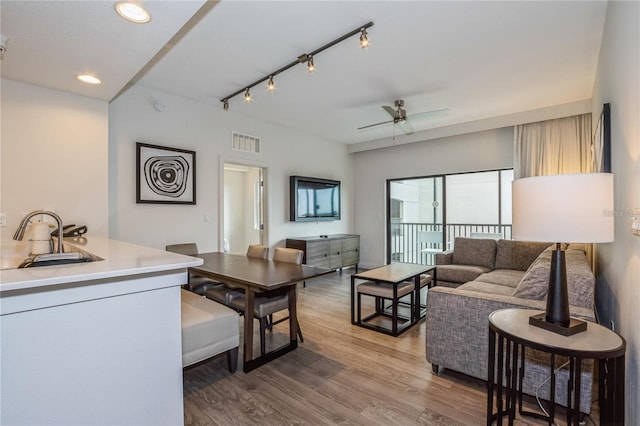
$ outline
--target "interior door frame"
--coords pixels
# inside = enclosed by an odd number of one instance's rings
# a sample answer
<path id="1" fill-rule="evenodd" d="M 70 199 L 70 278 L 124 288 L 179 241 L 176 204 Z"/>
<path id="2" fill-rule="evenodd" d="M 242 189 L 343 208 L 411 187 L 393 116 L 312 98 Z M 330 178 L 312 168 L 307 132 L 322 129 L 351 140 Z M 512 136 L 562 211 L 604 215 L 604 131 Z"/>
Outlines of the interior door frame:
<path id="1" fill-rule="evenodd" d="M 268 195 L 268 164 L 263 162 L 253 161 L 246 159 L 221 155 L 219 158 L 219 189 L 218 193 L 219 197 L 219 242 L 219 250 L 222 251 L 224 247 L 224 226 L 225 222 L 224 211 L 224 167 L 226 163 L 249 167 L 262 169 L 262 211 L 263 228 L 261 234 L 261 244 L 269 246 L 268 227 L 269 198 Z"/>

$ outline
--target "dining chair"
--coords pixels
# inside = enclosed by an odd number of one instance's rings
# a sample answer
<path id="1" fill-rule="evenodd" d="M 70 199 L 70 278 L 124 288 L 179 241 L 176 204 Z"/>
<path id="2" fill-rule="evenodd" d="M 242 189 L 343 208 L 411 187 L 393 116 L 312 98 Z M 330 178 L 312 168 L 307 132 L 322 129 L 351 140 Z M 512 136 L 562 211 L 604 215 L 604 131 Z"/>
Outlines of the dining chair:
<path id="1" fill-rule="evenodd" d="M 261 355 L 265 355 L 266 349 L 265 337 L 267 328 L 272 330 L 273 326 L 281 322 L 288 320 L 289 316 L 273 321 L 272 314 L 288 309 L 289 298 L 287 294 L 276 291 L 276 294 L 256 296 L 254 300 L 254 317 L 258 319 L 260 324 L 260 335 Z M 276 247 L 274 251 L 273 262 L 301 264 L 305 252 L 297 249 Z M 239 311 L 244 311 L 245 303 L 245 296 L 243 295 L 230 301 L 229 306 Z M 297 327 L 298 338 L 304 343 L 304 339 L 298 322 Z"/>
<path id="2" fill-rule="evenodd" d="M 251 244 L 253 245 L 249 245 L 247 251 L 246 256 L 248 257 L 264 259 L 268 259 L 269 249 L 269 247 L 267 246 L 256 244 Z"/>
<path id="3" fill-rule="evenodd" d="M 223 283 L 222 285 L 210 288 L 204 292 L 204 296 L 210 299 L 226 305 L 230 305 L 232 300 L 233 300 L 244 295 L 244 290 L 230 287 Z M 269 247 L 267 246 L 257 244 L 253 244 L 248 246 L 246 254 L 247 257 L 268 260 Z"/>
<path id="4" fill-rule="evenodd" d="M 204 277 L 202 277 L 189 273 L 188 280 L 187 289 L 199 295 L 203 295 L 205 291 L 221 284 L 221 283 L 215 281 Z M 171 252 L 190 256 L 194 256 L 198 254 L 198 248 L 196 243 L 182 243 L 178 244 L 165 245 L 165 250 Z"/>

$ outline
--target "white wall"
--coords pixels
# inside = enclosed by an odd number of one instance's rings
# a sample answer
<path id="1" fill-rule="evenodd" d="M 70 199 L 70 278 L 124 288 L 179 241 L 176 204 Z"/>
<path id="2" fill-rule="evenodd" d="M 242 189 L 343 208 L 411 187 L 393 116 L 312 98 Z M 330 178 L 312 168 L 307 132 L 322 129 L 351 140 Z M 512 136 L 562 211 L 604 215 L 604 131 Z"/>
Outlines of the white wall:
<path id="1" fill-rule="evenodd" d="M 201 251 L 221 250 L 219 234 L 220 204 L 221 197 L 220 178 L 221 159 L 238 164 L 259 164 L 267 169 L 266 184 L 268 242 L 271 246 L 284 244 L 284 238 L 347 232 L 352 231 L 352 183 L 351 160 L 344 145 L 325 141 L 278 126 L 252 120 L 222 109 L 141 87 L 136 85 L 109 105 L 109 197 L 110 231 L 112 238 L 163 249 L 166 244 L 196 241 Z M 197 151 L 197 205 L 168 205 L 136 204 L 135 199 L 135 142 L 142 142 Z M 343 215 L 341 221 L 313 223 L 297 223 L 288 221 L 289 176 L 294 174 L 314 176 L 342 180 Z M 241 153 L 231 150 L 231 131 L 262 137 L 262 155 Z M 167 106 L 163 112 L 156 111 L 152 105 L 157 98 Z"/>
<path id="2" fill-rule="evenodd" d="M 361 234 L 361 265 L 366 268 L 385 264 L 386 179 L 424 176 L 460 172 L 478 171 L 513 167 L 513 129 L 509 127 L 492 130 L 479 132 L 381 149 L 360 152 L 352 154 L 354 161 L 354 178 L 355 186 L 354 203 L 355 233 Z"/>
<path id="3" fill-rule="evenodd" d="M 637 424 L 640 414 L 640 336 L 638 329 L 640 318 L 640 237 L 631 234 L 631 218 L 628 210 L 640 208 L 640 2 L 611 1 L 608 6 L 593 98 L 594 117 L 602 108 L 602 103 L 611 103 L 612 172 L 614 176 L 615 193 L 614 200 L 618 215 L 615 220 L 615 242 L 610 244 L 600 244 L 597 248 L 599 272 L 596 287 L 596 299 L 601 322 L 608 327 L 613 320 L 617 331 L 627 340 L 626 424 Z"/>
<path id="4" fill-rule="evenodd" d="M 0 237 L 4 244 L 10 242 L 23 214 L 43 208 L 52 209 L 60 215 L 65 224 L 86 224 L 90 235 L 107 236 L 109 232 L 107 211 L 108 195 L 108 107 L 107 103 L 83 97 L 3 79 L 1 83 L 1 183 L 0 210 L 7 215 L 7 226 L 0 228 Z"/>

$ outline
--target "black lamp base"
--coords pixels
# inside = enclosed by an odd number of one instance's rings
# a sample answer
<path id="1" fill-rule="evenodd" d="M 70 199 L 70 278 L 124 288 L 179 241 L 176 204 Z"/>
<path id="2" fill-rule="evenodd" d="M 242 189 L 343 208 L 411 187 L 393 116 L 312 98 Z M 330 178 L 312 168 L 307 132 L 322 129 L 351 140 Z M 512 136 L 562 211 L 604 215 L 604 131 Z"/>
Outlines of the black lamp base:
<path id="1" fill-rule="evenodd" d="M 566 336 L 570 336 L 587 330 L 587 322 L 572 318 L 570 318 L 569 325 L 565 327 L 561 325 L 546 321 L 546 317 L 545 313 L 529 316 L 529 324 L 535 326 L 548 330 L 552 332 Z"/>

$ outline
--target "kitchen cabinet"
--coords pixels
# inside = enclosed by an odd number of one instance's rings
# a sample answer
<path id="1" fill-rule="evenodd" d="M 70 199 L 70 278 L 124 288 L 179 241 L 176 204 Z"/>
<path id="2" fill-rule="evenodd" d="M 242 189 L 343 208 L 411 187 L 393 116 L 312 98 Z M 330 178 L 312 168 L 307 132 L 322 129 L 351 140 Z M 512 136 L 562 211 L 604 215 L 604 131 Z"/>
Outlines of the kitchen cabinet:
<path id="1" fill-rule="evenodd" d="M 0 358 L 2 362 L 0 424 L 64 424 L 175 425 L 184 423 L 183 400 L 180 288 L 187 283 L 187 268 L 203 264 L 200 259 L 96 237 L 81 239 L 81 248 L 103 260 L 79 264 L 2 270 L 0 282 Z M 22 251 L 22 245 L 0 246 L 3 255 Z"/>

